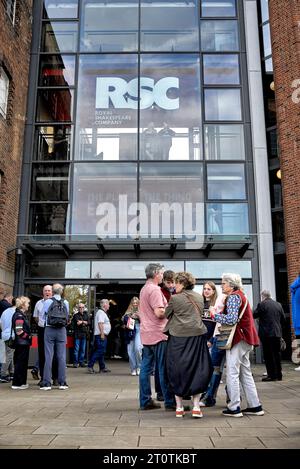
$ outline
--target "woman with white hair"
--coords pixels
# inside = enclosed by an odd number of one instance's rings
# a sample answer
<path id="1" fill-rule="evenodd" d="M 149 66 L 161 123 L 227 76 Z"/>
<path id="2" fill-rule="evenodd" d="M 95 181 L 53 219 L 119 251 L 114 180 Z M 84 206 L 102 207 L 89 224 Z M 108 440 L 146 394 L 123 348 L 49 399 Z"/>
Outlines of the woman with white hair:
<path id="1" fill-rule="evenodd" d="M 227 408 L 223 411 L 223 415 L 233 417 L 243 417 L 243 414 L 262 416 L 264 412 L 260 403 L 251 370 L 250 359 L 250 353 L 254 346 L 258 346 L 259 342 L 258 335 L 255 326 L 251 308 L 247 299 L 242 290 L 242 283 L 240 275 L 231 273 L 226 273 L 222 275 L 222 291 L 227 297 L 225 301 L 225 307 L 222 313 L 214 315 L 214 319 L 221 324 L 232 325 L 237 324 L 230 351 L 226 349 L 226 378 L 227 388 L 230 399 Z M 240 406 L 240 383 L 241 383 L 246 399 L 248 407 L 241 411 Z"/>
<path id="2" fill-rule="evenodd" d="M 30 347 L 32 339 L 29 322 L 26 313 L 29 310 L 30 298 L 23 296 L 16 298 L 16 309 L 12 319 L 12 329 L 15 335 L 14 369 L 14 374 L 11 388 L 14 390 L 23 390 L 28 388 L 27 379 L 27 372 Z"/>

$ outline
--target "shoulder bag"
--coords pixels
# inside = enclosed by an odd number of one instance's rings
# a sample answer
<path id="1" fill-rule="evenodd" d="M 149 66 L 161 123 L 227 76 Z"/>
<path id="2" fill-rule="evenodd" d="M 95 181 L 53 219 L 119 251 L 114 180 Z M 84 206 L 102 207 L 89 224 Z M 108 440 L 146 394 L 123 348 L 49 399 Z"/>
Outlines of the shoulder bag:
<path id="1" fill-rule="evenodd" d="M 248 300 L 247 298 L 243 309 L 237 321 L 234 325 L 230 325 L 222 324 L 219 328 L 219 330 L 220 334 L 216 336 L 217 344 L 217 348 L 220 350 L 229 350 L 231 349 L 234 336 L 237 326 L 241 319 L 248 305 Z"/>

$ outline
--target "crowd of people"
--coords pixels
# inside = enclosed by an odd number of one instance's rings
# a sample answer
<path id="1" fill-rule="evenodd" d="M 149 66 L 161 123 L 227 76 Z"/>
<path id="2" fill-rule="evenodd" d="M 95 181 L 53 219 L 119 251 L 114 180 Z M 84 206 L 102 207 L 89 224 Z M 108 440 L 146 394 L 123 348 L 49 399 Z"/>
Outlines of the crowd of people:
<path id="1" fill-rule="evenodd" d="M 241 418 L 244 414 L 260 416 L 264 415 L 251 370 L 250 353 L 261 342 L 267 372 L 262 381 L 282 381 L 281 358 L 282 329 L 286 320 L 282 306 L 271 298 L 270 291 L 264 290 L 261 294 L 261 301 L 253 313 L 243 288 L 241 276 L 231 273 L 224 273 L 221 280 L 222 294 L 218 294 L 216 284 L 211 281 L 204 282 L 201 295 L 194 290 L 196 281 L 193 275 L 187 272 L 174 272 L 166 269 L 160 263 L 149 263 L 145 270 L 146 282 L 138 297 L 133 297 L 117 325 L 122 330 L 128 356 L 131 376 L 139 376 L 139 401 L 141 411 L 161 408 L 159 401 L 163 401 L 165 410 L 174 411 L 176 417 L 182 418 L 191 407 L 182 402 L 190 398 L 192 403 L 191 417 L 201 419 L 203 407 L 215 406 L 219 387 L 226 365 L 226 406 L 222 415 Z M 38 362 L 31 374 L 39 372 L 39 388 L 48 392 L 54 385 L 63 391 L 68 389 L 66 377 L 66 355 L 67 327 L 72 323 L 74 339 L 73 354 L 73 368 L 87 367 L 87 372 L 93 375 L 95 362 L 99 363 L 99 372 L 110 373 L 105 361 L 108 341 L 112 326 L 109 315 L 110 301 L 104 298 L 100 302 L 100 308 L 95 313 L 92 321 L 85 304 L 80 300 L 71 318 L 68 301 L 63 298 L 64 287 L 58 284 L 44 286 L 42 299 L 36 303 L 32 316 L 37 324 L 38 348 Z M 0 324 L 5 357 L 1 365 L 1 383 L 11 383 L 12 390 L 23 390 L 28 388 L 27 373 L 32 336 L 28 314 L 30 299 L 22 295 L 15 299 L 7 293 L 0 302 Z M 220 345 L 224 325 L 232 329 L 232 341 L 228 346 Z M 91 330 L 92 339 L 88 361 L 87 346 Z M 152 378 L 155 386 L 156 400 L 152 396 Z M 245 408 L 241 410 L 241 395 L 245 401 Z M 258 333 L 255 326 L 255 318 L 259 321 Z"/>

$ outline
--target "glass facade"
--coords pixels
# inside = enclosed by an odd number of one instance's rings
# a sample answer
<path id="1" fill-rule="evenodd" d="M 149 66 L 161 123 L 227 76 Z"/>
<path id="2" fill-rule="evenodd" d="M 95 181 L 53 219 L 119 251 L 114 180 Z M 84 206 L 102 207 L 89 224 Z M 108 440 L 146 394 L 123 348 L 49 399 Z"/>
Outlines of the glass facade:
<path id="1" fill-rule="evenodd" d="M 246 130 L 249 120 L 245 106 L 246 84 L 242 79 L 246 75 L 242 35 L 242 16 L 235 0 L 197 0 L 185 1 L 115 0 L 108 2 L 93 0 L 44 0 L 41 18 L 38 80 L 36 86 L 36 109 L 33 135 L 28 234 L 67 235 L 88 235 L 95 238 L 128 238 L 132 234 L 146 238 L 166 236 L 184 239 L 189 234 L 247 235 L 252 231 L 248 196 L 252 167 L 249 134 Z M 125 228 L 124 210 L 127 210 L 127 224 Z"/>

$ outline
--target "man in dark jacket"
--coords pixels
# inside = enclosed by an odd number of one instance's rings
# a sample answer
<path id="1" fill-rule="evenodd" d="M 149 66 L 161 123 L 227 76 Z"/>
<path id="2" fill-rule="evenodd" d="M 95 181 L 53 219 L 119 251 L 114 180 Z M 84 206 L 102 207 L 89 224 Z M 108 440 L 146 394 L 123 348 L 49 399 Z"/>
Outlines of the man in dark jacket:
<path id="1" fill-rule="evenodd" d="M 259 337 L 262 343 L 266 369 L 267 371 L 267 377 L 261 379 L 263 381 L 282 381 L 281 357 L 280 344 L 282 333 L 282 326 L 285 321 L 285 315 L 281 304 L 273 300 L 269 291 L 264 289 L 261 293 L 261 301 L 254 312 L 254 318 L 259 320 L 259 332 L 258 330 Z"/>
<path id="2" fill-rule="evenodd" d="M 0 302 L 0 318 L 3 312 L 3 311 L 12 306 L 12 303 L 13 297 L 11 293 L 5 293 L 2 300 Z"/>

